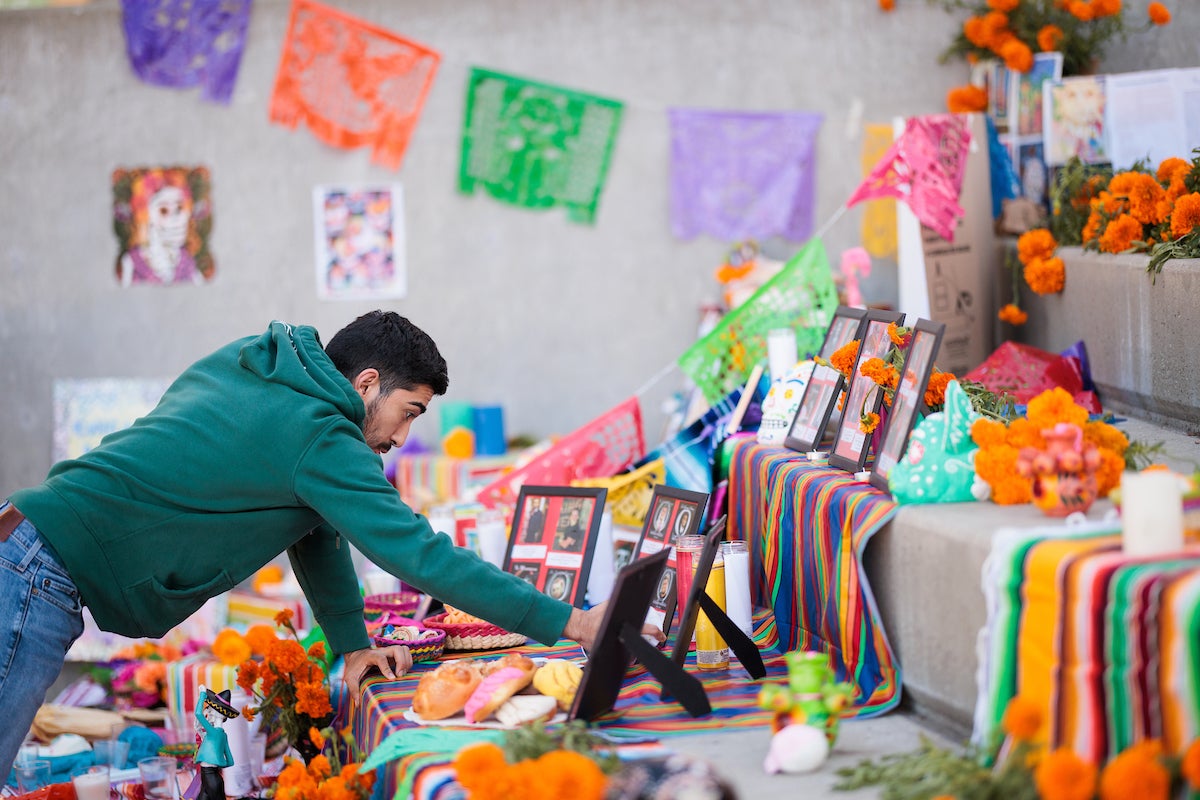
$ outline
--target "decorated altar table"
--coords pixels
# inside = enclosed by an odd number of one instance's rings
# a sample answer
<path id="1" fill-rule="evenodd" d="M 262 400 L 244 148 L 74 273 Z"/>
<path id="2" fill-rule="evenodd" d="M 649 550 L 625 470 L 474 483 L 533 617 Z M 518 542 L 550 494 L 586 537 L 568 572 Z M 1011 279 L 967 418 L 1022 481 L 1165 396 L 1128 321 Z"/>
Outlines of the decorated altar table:
<path id="1" fill-rule="evenodd" d="M 783 448 L 758 445 L 753 437 L 736 437 L 725 444 L 732 448 L 728 470 L 730 537 L 750 542 L 752 602 L 773 609 L 782 648 L 828 651 L 839 678 L 857 686 L 856 714 L 867 717 L 895 708 L 900 698 L 901 677 L 862 564 L 862 554 L 870 538 L 893 517 L 897 507 L 889 496 L 845 471 L 809 461 L 805 454 Z"/>
<path id="2" fill-rule="evenodd" d="M 729 670 L 702 672 L 696 670 L 694 651 L 687 656 L 686 669 L 702 680 L 712 706 L 712 713 L 695 719 L 676 702 L 659 700 L 661 685 L 638 664 L 628 670 L 615 708 L 598 720 L 598 726 L 615 740 L 625 739 L 630 744 L 617 746 L 624 757 L 661 753 L 662 747 L 649 747 L 655 739 L 679 735 L 771 726 L 772 713 L 757 707 L 757 695 L 764 682 L 785 680 L 786 670 L 772 613 L 762 608 L 755 615 L 753 637 L 763 655 L 768 675 L 761 681 L 754 681 L 734 659 Z M 355 738 L 367 755 L 383 745 L 390 735 L 419 726 L 405 719 L 421 675 L 437 664 L 419 662 L 409 674 L 392 681 L 377 675 L 364 679 L 361 699 L 351 717 Z M 453 753 L 414 753 L 392 761 L 380 769 L 378 780 L 383 784 L 378 797 L 457 798 L 463 796 L 448 767 Z M 585 654 L 577 644 L 564 639 L 552 647 L 530 644 L 509 649 L 472 653 L 448 653 L 441 660 L 476 657 L 492 658 L 513 652 L 535 657 L 582 660 Z M 339 704 L 345 713 L 344 697 Z"/>

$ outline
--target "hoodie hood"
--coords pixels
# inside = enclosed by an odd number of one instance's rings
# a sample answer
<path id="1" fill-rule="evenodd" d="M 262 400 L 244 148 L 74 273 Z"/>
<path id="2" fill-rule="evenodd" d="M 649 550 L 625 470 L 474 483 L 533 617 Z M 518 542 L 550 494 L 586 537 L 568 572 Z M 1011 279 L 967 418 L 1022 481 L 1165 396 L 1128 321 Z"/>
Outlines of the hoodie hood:
<path id="1" fill-rule="evenodd" d="M 365 405 L 350 383 L 336 368 L 325 352 L 316 329 L 310 326 L 295 326 L 275 320 L 262 335 L 251 339 L 240 348 L 238 355 L 239 364 L 266 381 L 283 385 L 300 393 L 331 403 L 361 428 L 365 419 Z"/>

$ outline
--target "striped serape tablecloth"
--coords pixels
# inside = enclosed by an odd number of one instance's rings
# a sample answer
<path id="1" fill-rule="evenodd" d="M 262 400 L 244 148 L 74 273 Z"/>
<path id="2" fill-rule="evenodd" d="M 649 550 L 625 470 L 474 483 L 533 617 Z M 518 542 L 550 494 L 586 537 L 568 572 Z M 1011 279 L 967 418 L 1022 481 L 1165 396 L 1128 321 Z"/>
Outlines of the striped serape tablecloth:
<path id="1" fill-rule="evenodd" d="M 785 680 L 786 668 L 771 611 L 760 608 L 755 615 L 754 639 L 762 652 L 768 675 L 763 681 L 753 681 L 735 659 L 727 671 L 697 672 L 694 651 L 689 653 L 685 668 L 702 680 L 713 709 L 709 716 L 693 718 L 676 702 L 659 700 L 661 685 L 638 664 L 629 669 L 614 709 L 597 721 L 599 727 L 616 740 L 629 739 L 629 744 L 620 744 L 617 752 L 625 758 L 662 753 L 643 739 L 770 725 L 773 715 L 757 706 L 757 695 L 764 682 Z M 375 675 L 364 680 L 362 701 L 352 720 L 355 737 L 365 753 L 370 753 L 395 732 L 419 726 L 404 719 L 420 677 L 437 664 L 419 662 L 411 673 L 392 681 Z M 454 754 L 438 753 L 415 753 L 393 761 L 380 769 L 378 779 L 384 783 L 380 796 L 388 800 L 394 797 L 444 798 L 462 796 L 447 764 Z M 509 653 L 521 653 L 533 657 L 583 660 L 583 650 L 574 642 L 562 640 L 553 647 L 530 644 L 514 648 L 476 653 L 448 653 L 442 658 L 496 657 Z"/>
<path id="2" fill-rule="evenodd" d="M 783 649 L 828 651 L 839 678 L 856 685 L 855 715 L 868 718 L 894 708 L 900 700 L 901 677 L 860 558 L 871 536 L 892 518 L 897 507 L 887 494 L 839 469 L 809 462 L 805 455 L 785 448 L 763 446 L 749 438 L 733 441 L 728 476 L 730 537 L 749 541 L 753 603 L 773 608 Z"/>
<path id="3" fill-rule="evenodd" d="M 1184 551 L 1156 557 L 1128 557 L 1122 551 L 1119 522 L 1104 521 L 1078 526 L 1055 525 L 997 532 L 983 571 L 983 588 L 989 616 L 980 636 L 980 658 L 973 740 L 982 747 L 993 747 L 1005 707 L 1016 694 L 1037 704 L 1043 711 L 1043 726 L 1038 738 L 1051 747 L 1067 746 L 1099 765 L 1137 741 L 1159 739 L 1169 753 L 1180 753 L 1200 732 L 1200 539 L 1190 533 Z"/>

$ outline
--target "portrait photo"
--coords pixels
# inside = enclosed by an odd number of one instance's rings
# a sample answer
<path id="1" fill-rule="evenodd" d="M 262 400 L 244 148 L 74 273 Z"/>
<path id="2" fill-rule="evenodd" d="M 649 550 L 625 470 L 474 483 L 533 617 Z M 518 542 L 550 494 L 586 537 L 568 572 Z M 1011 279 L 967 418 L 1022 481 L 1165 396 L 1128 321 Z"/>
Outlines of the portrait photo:
<path id="1" fill-rule="evenodd" d="M 536 562 L 514 562 L 510 570 L 512 574 L 536 587 L 541 569 L 541 564 Z"/>
<path id="2" fill-rule="evenodd" d="M 665 613 L 670 609 L 673 610 L 676 590 L 676 571 L 674 567 L 668 566 L 664 570 L 657 585 L 655 593 L 651 600 L 651 606 Z"/>
<path id="3" fill-rule="evenodd" d="M 594 501 L 587 499 L 572 498 L 564 499 L 560 508 L 554 538 L 551 549 L 565 552 L 578 553 L 582 551 Z"/>
<path id="4" fill-rule="evenodd" d="M 532 497 L 529 502 L 521 531 L 520 542 L 528 544 L 536 544 L 541 542 L 544 533 L 547 503 L 547 497 Z"/>
<path id="5" fill-rule="evenodd" d="M 679 537 L 687 535 L 691 532 L 692 524 L 695 517 L 695 506 L 684 503 L 680 503 L 676 514 L 672 537 L 672 544 L 676 544 Z"/>
<path id="6" fill-rule="evenodd" d="M 547 571 L 545 587 L 545 594 L 554 599 L 570 603 L 575 575 L 574 571 L 551 569 Z"/>
<path id="7" fill-rule="evenodd" d="M 655 500 L 650 518 L 650 523 L 647 533 L 648 537 L 661 541 L 665 541 L 667 537 L 667 528 L 669 524 L 673 503 L 672 499 L 668 497 L 660 497 Z"/>

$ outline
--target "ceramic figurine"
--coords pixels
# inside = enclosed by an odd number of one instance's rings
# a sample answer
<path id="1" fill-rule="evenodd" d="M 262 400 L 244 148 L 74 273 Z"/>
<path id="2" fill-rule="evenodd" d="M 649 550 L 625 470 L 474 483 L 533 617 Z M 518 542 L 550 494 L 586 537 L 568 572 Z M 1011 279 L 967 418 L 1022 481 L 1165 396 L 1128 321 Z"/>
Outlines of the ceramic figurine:
<path id="1" fill-rule="evenodd" d="M 840 717 L 853 698 L 853 685 L 843 682 L 837 682 L 827 654 L 816 651 L 794 651 L 784 655 L 789 669 L 787 686 L 766 685 L 759 694 L 759 706 L 775 713 L 774 729 L 777 733 L 789 725 L 807 725 L 824 732 L 830 747 L 836 742 Z"/>
<path id="2" fill-rule="evenodd" d="M 773 735 L 767 756 L 764 761 L 764 769 L 768 774 L 785 773 L 802 773 L 814 771 L 820 767 L 828 757 L 830 745 L 824 732 L 807 724 L 792 724 L 784 727 Z"/>
<path id="3" fill-rule="evenodd" d="M 217 694 L 200 684 L 194 715 L 202 737 L 193 762 L 201 766 L 200 785 L 197 800 L 226 800 L 222 769 L 232 766 L 234 762 L 230 749 L 227 734 L 222 727 L 227 720 L 237 717 L 239 713 L 230 703 L 230 689 Z"/>

